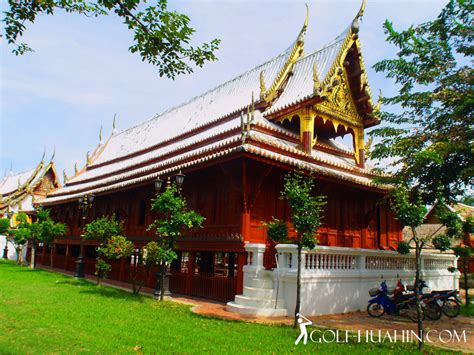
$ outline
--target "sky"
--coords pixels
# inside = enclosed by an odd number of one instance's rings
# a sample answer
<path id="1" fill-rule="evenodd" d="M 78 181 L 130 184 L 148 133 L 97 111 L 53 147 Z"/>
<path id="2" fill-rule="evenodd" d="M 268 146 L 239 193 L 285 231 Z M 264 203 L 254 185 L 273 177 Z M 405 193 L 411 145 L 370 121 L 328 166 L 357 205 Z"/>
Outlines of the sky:
<path id="1" fill-rule="evenodd" d="M 71 177 L 76 161 L 81 168 L 85 163 L 86 152 L 94 149 L 99 141 L 99 132 L 102 125 L 104 139 L 111 135 L 113 118 L 117 115 L 117 129 L 121 131 L 145 121 L 173 106 L 178 105 L 260 64 L 285 50 L 295 39 L 304 21 L 305 7 L 303 1 L 202 1 L 170 1 L 169 8 L 187 14 L 191 19 L 191 27 L 197 29 L 192 42 L 196 45 L 217 38 L 221 39 L 220 49 L 217 53 L 218 61 L 209 63 L 190 74 L 181 76 L 174 80 L 159 77 L 157 68 L 141 61 L 140 55 L 129 53 L 128 48 L 132 43 L 132 35 L 116 15 L 94 18 L 57 12 L 54 16 L 40 16 L 33 25 L 29 24 L 23 40 L 36 51 L 17 57 L 11 53 L 12 48 L 0 41 L 0 175 L 12 166 L 14 174 L 37 166 L 45 149 L 47 161 L 55 149 L 55 163 L 60 179 L 64 168 Z M 396 86 L 381 73 L 376 73 L 371 67 L 381 59 L 394 57 L 397 49 L 385 42 L 382 23 L 389 18 L 397 29 L 403 29 L 435 18 L 447 1 L 428 0 L 416 1 L 367 0 L 366 10 L 361 25 L 360 36 L 363 54 L 373 95 L 376 101 L 380 88 L 385 96 L 396 92 Z M 305 41 L 305 51 L 309 53 L 334 39 L 349 25 L 359 9 L 361 0 L 307 0 L 310 10 L 309 24 Z M 7 7 L 7 1 L 0 0 L 2 12 Z"/>

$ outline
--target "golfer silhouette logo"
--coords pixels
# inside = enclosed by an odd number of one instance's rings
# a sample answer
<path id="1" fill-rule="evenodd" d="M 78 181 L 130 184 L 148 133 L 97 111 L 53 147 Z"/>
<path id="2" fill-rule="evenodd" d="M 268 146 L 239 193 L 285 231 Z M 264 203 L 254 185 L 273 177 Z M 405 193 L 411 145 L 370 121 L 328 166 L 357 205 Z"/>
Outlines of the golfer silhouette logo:
<path id="1" fill-rule="evenodd" d="M 297 339 L 296 338 L 295 345 L 297 345 L 303 338 L 303 344 L 306 345 L 307 343 L 308 337 L 308 333 L 307 326 L 309 326 L 313 324 L 314 323 L 302 315 L 298 313 L 297 315 L 298 319 L 297 321 L 299 325 L 300 331 L 301 332 Z"/>

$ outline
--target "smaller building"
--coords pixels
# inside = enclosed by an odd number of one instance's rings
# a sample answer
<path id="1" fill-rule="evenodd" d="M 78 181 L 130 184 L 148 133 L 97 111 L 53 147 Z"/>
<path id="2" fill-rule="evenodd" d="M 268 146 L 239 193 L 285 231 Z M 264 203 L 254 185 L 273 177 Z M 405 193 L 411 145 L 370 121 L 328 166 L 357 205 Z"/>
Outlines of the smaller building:
<path id="1" fill-rule="evenodd" d="M 49 163 L 44 163 L 44 158 L 33 168 L 23 172 L 18 173 L 8 172 L 0 182 L 0 218 L 9 218 L 12 226 L 16 224 L 16 216 L 21 212 L 26 213 L 31 219 L 34 218 L 35 211 L 34 204 L 36 199 L 45 198 L 48 192 L 56 188 L 60 187 L 53 161 L 54 154 Z M 12 243 L 8 242 L 6 236 L 0 236 L 0 254 L 5 258 L 16 260 L 17 258 L 16 252 Z M 23 252 L 26 253 L 26 247 Z"/>

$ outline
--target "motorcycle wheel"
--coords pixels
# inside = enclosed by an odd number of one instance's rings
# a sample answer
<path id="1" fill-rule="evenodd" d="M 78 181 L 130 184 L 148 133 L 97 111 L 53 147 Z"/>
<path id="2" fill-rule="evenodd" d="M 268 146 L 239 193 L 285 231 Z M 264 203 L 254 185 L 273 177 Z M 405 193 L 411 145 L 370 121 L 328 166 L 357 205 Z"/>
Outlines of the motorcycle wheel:
<path id="1" fill-rule="evenodd" d="M 441 318 L 442 314 L 442 310 L 440 306 L 434 301 L 430 302 L 428 302 L 424 307 L 424 314 L 425 312 L 427 318 L 431 320 L 438 320 Z"/>
<path id="2" fill-rule="evenodd" d="M 416 303 L 412 303 L 414 304 L 406 304 L 401 307 L 399 311 L 399 313 L 407 316 L 408 318 L 414 322 L 416 322 L 418 321 L 417 312 L 417 308 Z M 425 312 L 422 311 L 422 320 L 426 319 L 425 318 Z"/>
<path id="3" fill-rule="evenodd" d="M 376 318 L 380 317 L 385 313 L 385 309 L 383 306 L 383 305 L 376 303 L 372 303 L 367 306 L 367 313 L 372 317 L 376 317 Z"/>
<path id="4" fill-rule="evenodd" d="M 450 299 L 449 299 L 445 301 L 444 302 L 442 308 L 442 312 L 447 316 L 451 318 L 457 317 L 459 315 L 460 311 L 460 307 L 459 303 L 454 300 Z"/>

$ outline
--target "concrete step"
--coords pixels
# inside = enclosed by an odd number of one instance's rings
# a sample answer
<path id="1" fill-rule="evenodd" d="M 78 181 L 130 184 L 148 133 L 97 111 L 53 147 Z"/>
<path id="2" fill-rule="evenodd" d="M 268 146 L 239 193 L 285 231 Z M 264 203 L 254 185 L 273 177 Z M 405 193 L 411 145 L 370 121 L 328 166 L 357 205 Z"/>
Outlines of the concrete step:
<path id="1" fill-rule="evenodd" d="M 288 315 L 288 311 L 283 308 L 261 308 L 249 306 L 241 305 L 234 302 L 227 302 L 226 308 L 228 311 L 248 315 L 260 316 L 271 317 L 284 317 Z"/>
<path id="2" fill-rule="evenodd" d="M 259 298 L 249 297 L 242 295 L 236 295 L 234 301 L 235 303 L 240 305 L 253 307 L 260 308 L 275 308 L 275 299 L 273 298 Z M 284 307 L 283 301 L 279 300 L 277 307 L 277 308 L 281 308 Z"/>
<path id="3" fill-rule="evenodd" d="M 257 278 L 255 278 L 250 280 L 250 286 L 255 288 L 268 289 L 273 289 L 273 280 L 271 279 Z"/>
<path id="4" fill-rule="evenodd" d="M 244 286 L 243 291 L 243 295 L 245 296 L 257 298 L 275 298 L 276 292 L 276 290 L 272 289 L 256 288 L 254 287 Z"/>

